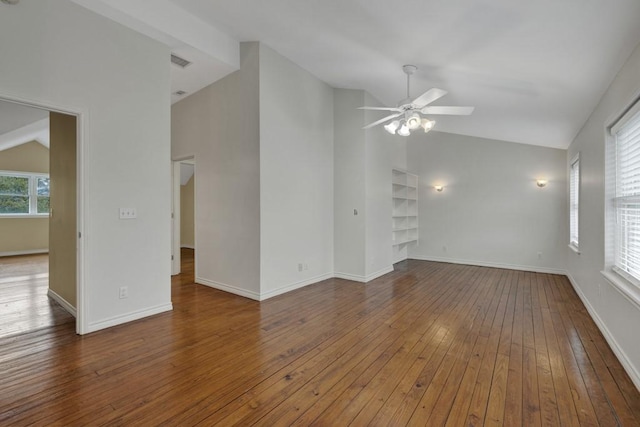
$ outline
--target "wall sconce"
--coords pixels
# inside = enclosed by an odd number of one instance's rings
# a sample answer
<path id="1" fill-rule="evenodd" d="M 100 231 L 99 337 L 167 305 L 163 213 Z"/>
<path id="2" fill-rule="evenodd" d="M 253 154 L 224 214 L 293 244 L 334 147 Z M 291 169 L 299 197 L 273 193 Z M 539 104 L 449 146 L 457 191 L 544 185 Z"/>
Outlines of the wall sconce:
<path id="1" fill-rule="evenodd" d="M 536 181 L 536 185 L 541 188 L 543 188 L 547 186 L 548 181 L 544 179 L 539 179 Z"/>
<path id="2" fill-rule="evenodd" d="M 442 192 L 444 187 L 441 185 L 435 185 L 434 188 L 437 192 Z"/>

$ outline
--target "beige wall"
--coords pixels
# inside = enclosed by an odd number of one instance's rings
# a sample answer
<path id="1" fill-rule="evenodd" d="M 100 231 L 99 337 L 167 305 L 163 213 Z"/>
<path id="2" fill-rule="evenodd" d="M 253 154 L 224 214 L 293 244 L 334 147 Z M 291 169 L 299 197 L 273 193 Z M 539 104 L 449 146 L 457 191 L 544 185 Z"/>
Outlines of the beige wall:
<path id="1" fill-rule="evenodd" d="M 181 186 L 181 190 L 180 194 L 181 198 L 180 225 L 181 247 L 195 248 L 194 229 L 194 187 L 195 175 L 189 179 L 186 185 Z"/>
<path id="2" fill-rule="evenodd" d="M 0 218 L 0 256 L 21 253 L 25 253 L 48 250 L 49 231 L 48 218 Z M 33 141 L 22 145 L 1 151 L 0 152 L 0 170 L 43 173 L 49 173 L 49 150 L 37 142 Z"/>
<path id="3" fill-rule="evenodd" d="M 51 225 L 49 235 L 50 242 L 49 263 L 49 288 L 72 306 L 76 308 L 76 233 L 77 229 L 76 212 L 76 117 L 57 113 L 50 113 L 50 143 L 51 147 L 50 166 L 50 178 L 51 204 L 52 214 L 50 218 Z"/>

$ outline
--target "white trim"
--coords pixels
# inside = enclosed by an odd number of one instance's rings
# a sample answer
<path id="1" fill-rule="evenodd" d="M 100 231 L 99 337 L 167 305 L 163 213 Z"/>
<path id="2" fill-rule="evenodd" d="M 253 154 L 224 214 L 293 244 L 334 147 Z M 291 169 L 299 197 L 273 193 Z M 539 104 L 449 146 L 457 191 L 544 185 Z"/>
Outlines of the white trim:
<path id="1" fill-rule="evenodd" d="M 26 98 L 14 93 L 0 92 L 0 99 L 31 107 L 44 109 L 50 111 L 76 116 L 76 194 L 77 212 L 76 210 L 77 233 L 82 233 L 82 237 L 85 237 L 85 229 L 88 225 L 89 219 L 84 216 L 86 211 L 85 204 L 88 192 L 86 183 L 89 172 L 86 168 L 88 155 L 88 144 L 85 144 L 86 136 L 89 132 L 90 120 L 89 110 L 75 106 L 63 106 L 41 98 L 35 99 Z M 85 238 L 78 238 L 76 262 L 76 282 L 77 304 L 76 333 L 83 334 L 88 332 L 88 317 L 86 311 L 87 304 L 84 284 L 88 275 L 88 269 L 85 254 L 88 249 Z"/>
<path id="2" fill-rule="evenodd" d="M 188 245 L 182 244 L 181 243 L 180 248 L 183 248 L 195 250 L 195 246 L 193 245 Z"/>
<path id="3" fill-rule="evenodd" d="M 172 303 L 167 303 L 146 309 L 112 317 L 96 322 L 90 322 L 87 327 L 87 330 L 83 331 L 83 333 L 89 333 L 137 320 L 165 312 L 173 310 Z"/>
<path id="4" fill-rule="evenodd" d="M 23 255 L 41 254 L 50 252 L 49 251 L 48 247 L 43 249 L 24 250 L 18 251 L 14 251 L 0 252 L 0 257 L 18 256 Z"/>
<path id="5" fill-rule="evenodd" d="M 50 217 L 48 213 L 43 213 L 39 214 L 0 214 L 0 219 L 35 219 L 39 218 L 44 219 L 49 219 L 49 216 Z"/>
<path id="6" fill-rule="evenodd" d="M 624 351 L 617 342 L 584 294 L 571 275 L 567 271 L 566 275 L 575 291 L 590 315 L 603 335 L 605 339 L 638 390 L 640 390 L 640 374 L 636 369 Z M 606 272 L 602 272 L 605 278 L 609 281 Z M 614 285 L 613 287 L 617 289 L 619 288 Z"/>
<path id="7" fill-rule="evenodd" d="M 346 273 L 334 272 L 334 277 L 336 278 L 364 283 L 369 282 L 377 278 L 394 271 L 393 265 L 384 268 L 374 273 L 370 274 L 366 276 L 359 275 L 355 275 Z"/>
<path id="8" fill-rule="evenodd" d="M 610 127 L 610 134 L 614 135 L 632 118 L 638 113 L 640 112 L 640 99 L 636 96 L 630 105 L 627 109 Z"/>
<path id="9" fill-rule="evenodd" d="M 334 274 L 328 273 L 308 279 L 307 279 L 287 285 L 278 288 L 264 293 L 260 293 L 260 301 L 262 301 L 282 294 L 316 283 L 320 282 L 324 280 L 330 279 L 334 277 Z"/>
<path id="10" fill-rule="evenodd" d="M 74 318 L 77 317 L 77 312 L 75 308 L 68 302 L 62 297 L 50 288 L 49 287 L 47 294 L 48 296 L 54 300 L 63 307 L 66 311 L 70 313 Z"/>
<path id="11" fill-rule="evenodd" d="M 640 289 L 627 279 L 616 272 L 612 271 L 603 270 L 601 273 L 609 283 L 615 289 L 624 297 L 632 303 L 640 310 Z"/>
<path id="12" fill-rule="evenodd" d="M 206 279 L 199 277 L 195 277 L 195 283 L 203 285 L 227 292 L 244 297 L 258 301 L 260 301 L 260 294 L 256 292 L 247 290 L 230 285 Z"/>
<path id="13" fill-rule="evenodd" d="M 490 262 L 449 258 L 435 257 L 420 257 L 412 256 L 409 258 L 418 260 L 448 263 L 468 265 L 515 270 L 519 270 L 532 272 L 565 275 L 566 271 L 563 269 L 559 269 L 543 267 L 521 265 L 509 264 Z"/>

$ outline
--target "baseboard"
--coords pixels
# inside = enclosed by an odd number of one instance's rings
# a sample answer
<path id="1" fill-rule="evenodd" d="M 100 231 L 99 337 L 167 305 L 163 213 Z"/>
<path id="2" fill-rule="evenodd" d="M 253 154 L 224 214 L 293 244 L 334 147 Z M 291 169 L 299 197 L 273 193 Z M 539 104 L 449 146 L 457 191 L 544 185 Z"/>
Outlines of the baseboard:
<path id="1" fill-rule="evenodd" d="M 256 292 L 240 288 L 230 285 L 206 279 L 197 276 L 194 282 L 200 284 L 220 290 L 244 297 L 248 298 L 253 300 L 260 301 L 260 294 Z"/>
<path id="2" fill-rule="evenodd" d="M 77 312 L 75 307 L 74 307 L 68 302 L 58 294 L 56 292 L 49 288 L 47 294 L 50 298 L 54 300 L 59 304 L 68 312 L 74 317 L 77 317 Z"/>
<path id="3" fill-rule="evenodd" d="M 172 303 L 168 303 L 146 309 L 113 317 L 96 322 L 89 323 L 86 333 L 89 333 L 126 323 L 161 313 L 173 310 Z"/>
<path id="4" fill-rule="evenodd" d="M 307 279 L 297 282 L 260 294 L 260 301 L 268 299 L 291 291 L 325 280 L 330 279 L 334 277 L 334 274 L 329 273 Z"/>
<path id="5" fill-rule="evenodd" d="M 393 265 L 385 268 L 374 273 L 370 274 L 366 276 L 362 275 L 355 275 L 347 273 L 343 273 L 339 272 L 334 273 L 334 277 L 337 278 L 364 283 L 366 283 L 391 272 L 394 271 Z"/>
<path id="6" fill-rule="evenodd" d="M 19 251 L 14 251 L 0 252 L 0 257 L 16 256 L 25 255 L 39 254 L 48 253 L 50 249 L 46 248 L 44 249 L 25 250 Z"/>
<path id="7" fill-rule="evenodd" d="M 432 257 L 410 256 L 409 259 L 438 262 L 469 265 L 513 270 L 517 270 L 542 273 L 566 275 L 566 271 L 562 269 L 557 269 L 541 267 L 509 264 L 480 261 L 450 258 L 436 257 Z"/>
<path id="8" fill-rule="evenodd" d="M 192 245 L 187 245 L 183 244 L 179 247 L 183 248 L 195 250 L 195 247 Z"/>
<path id="9" fill-rule="evenodd" d="M 607 342 L 620 362 L 627 373 L 638 390 L 640 390 L 640 374 L 608 329 L 573 278 L 568 272 L 565 273 L 577 295 L 578 295 L 590 315 L 605 338 Z"/>

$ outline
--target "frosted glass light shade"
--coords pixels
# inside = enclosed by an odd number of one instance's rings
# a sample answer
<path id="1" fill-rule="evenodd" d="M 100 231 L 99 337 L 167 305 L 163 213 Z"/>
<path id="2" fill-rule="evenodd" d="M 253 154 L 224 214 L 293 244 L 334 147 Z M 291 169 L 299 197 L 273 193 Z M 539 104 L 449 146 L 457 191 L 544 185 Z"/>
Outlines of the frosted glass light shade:
<path id="1" fill-rule="evenodd" d="M 384 125 L 385 130 L 391 134 L 395 134 L 400 124 L 398 120 L 396 120 Z"/>

